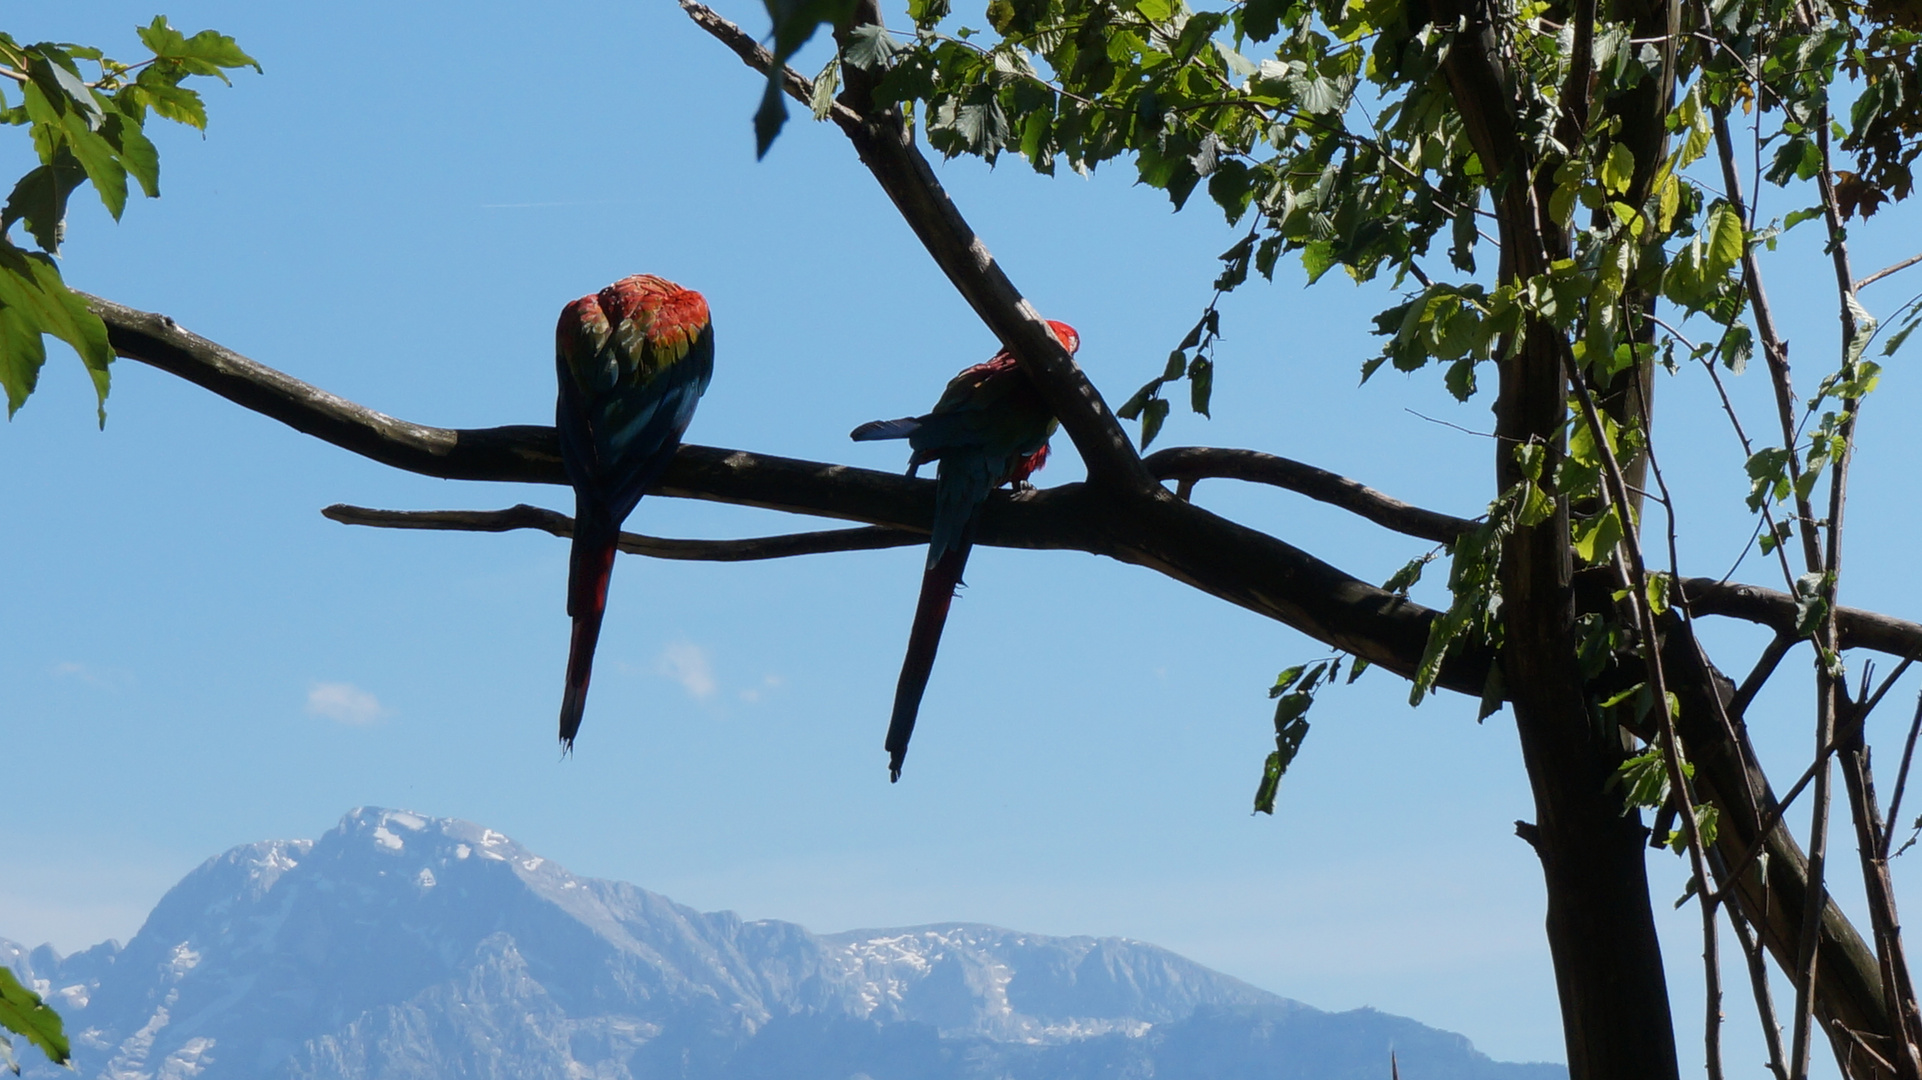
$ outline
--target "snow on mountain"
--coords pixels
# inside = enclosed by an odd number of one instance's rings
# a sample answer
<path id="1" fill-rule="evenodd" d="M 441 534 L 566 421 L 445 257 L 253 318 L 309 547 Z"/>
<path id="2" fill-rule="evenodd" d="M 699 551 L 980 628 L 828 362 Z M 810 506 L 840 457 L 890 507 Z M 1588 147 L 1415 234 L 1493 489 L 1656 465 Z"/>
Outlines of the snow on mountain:
<path id="1" fill-rule="evenodd" d="M 0 960 L 63 1012 L 80 1077 L 114 1080 L 566 1077 L 827 1080 L 1079 1080 L 1083 1077 L 1382 1078 L 1393 1047 L 1408 1080 L 1562 1080 L 1561 1066 L 1496 1064 L 1459 1037 L 1369 1010 L 1331 1015 L 1255 988 L 1150 945 L 1115 938 L 1053 938 L 968 923 L 818 936 L 792 924 L 695 911 L 632 885 L 577 877 L 496 832 L 464 821 L 363 807 L 318 841 L 272 841 L 238 847 L 201 865 L 166 895 L 125 948 L 112 941 L 66 957 L 0 940 Z M 67 1076 L 40 1060 L 30 1076 Z"/>

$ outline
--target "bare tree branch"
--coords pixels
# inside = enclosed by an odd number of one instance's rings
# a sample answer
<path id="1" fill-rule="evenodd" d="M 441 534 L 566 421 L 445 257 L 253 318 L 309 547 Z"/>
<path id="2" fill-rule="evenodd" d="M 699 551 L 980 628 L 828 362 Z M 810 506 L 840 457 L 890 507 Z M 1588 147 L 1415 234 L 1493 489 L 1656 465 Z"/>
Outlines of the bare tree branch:
<path id="1" fill-rule="evenodd" d="M 1852 286 L 1852 290 L 1859 291 L 1876 282 L 1917 264 L 1922 262 L 1922 253 L 1882 269 L 1854 282 Z"/>
<path id="2" fill-rule="evenodd" d="M 729 562 L 766 560 L 821 553 L 875 550 L 926 543 L 926 533 L 876 526 L 729 540 L 696 540 L 659 538 L 622 531 L 617 546 L 622 552 L 669 560 Z M 574 535 L 573 518 L 552 510 L 523 504 L 497 511 L 392 511 L 336 503 L 322 510 L 323 516 L 343 524 L 404 529 L 494 532 L 533 529 L 569 539 Z"/>
<path id="3" fill-rule="evenodd" d="M 1407 504 L 1346 477 L 1297 461 L 1252 450 L 1193 447 L 1178 447 L 1157 451 L 1143 462 L 1158 481 L 1173 479 L 1187 485 L 1208 478 L 1234 479 L 1285 488 L 1344 509 L 1393 531 L 1441 543 L 1451 542 L 1474 527 L 1476 522 Z"/>
<path id="4" fill-rule="evenodd" d="M 830 114 L 940 268 L 996 336 L 1013 351 L 1068 432 L 1094 480 L 1142 491 L 1154 485 L 1118 420 L 1033 307 L 1013 285 L 947 195 L 926 160 L 915 147 L 905 122 L 891 110 L 859 113 L 845 105 L 845 95 Z M 767 75 L 773 68 L 773 57 L 737 25 L 695 0 L 680 0 L 683 10 L 701 28 L 725 44 L 750 67 Z M 810 100 L 813 82 L 785 68 L 781 73 L 784 91 L 804 102 Z"/>

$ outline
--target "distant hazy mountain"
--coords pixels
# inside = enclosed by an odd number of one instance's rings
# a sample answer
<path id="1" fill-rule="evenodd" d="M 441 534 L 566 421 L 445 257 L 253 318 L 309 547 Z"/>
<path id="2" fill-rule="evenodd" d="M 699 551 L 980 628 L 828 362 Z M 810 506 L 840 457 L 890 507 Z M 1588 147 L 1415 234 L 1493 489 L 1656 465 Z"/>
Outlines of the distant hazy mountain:
<path id="1" fill-rule="evenodd" d="M 1386 1080 L 1391 1047 L 1406 1080 L 1566 1080 L 1562 1066 L 1494 1063 L 1459 1036 L 1367 1009 L 1333 1015 L 1278 997 L 1152 946 L 1116 938 L 1053 938 L 967 924 L 815 935 L 793 924 L 694 911 L 629 884 L 579 878 L 492 831 L 466 822 L 362 808 L 319 841 L 276 841 L 242 846 L 203 864 L 166 895 L 128 946 L 108 942 L 68 957 L 0 940 L 0 958 L 65 1015 L 80 1077 L 118 1080 L 559 1078 L 721 1080 Z M 70 1076 L 26 1049 L 35 1079 Z"/>

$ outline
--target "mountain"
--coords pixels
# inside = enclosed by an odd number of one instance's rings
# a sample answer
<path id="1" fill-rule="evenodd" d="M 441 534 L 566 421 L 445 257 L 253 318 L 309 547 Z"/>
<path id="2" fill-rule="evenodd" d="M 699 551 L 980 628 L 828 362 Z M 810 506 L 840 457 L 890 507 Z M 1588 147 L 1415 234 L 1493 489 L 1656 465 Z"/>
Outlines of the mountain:
<path id="1" fill-rule="evenodd" d="M 64 1014 L 80 1077 L 107 1080 L 459 1080 L 489 1078 L 756 1080 L 1386 1080 L 1391 1048 L 1405 1080 L 1566 1080 L 1562 1066 L 1492 1062 L 1459 1036 L 1367 1009 L 1331 1014 L 1266 992 L 1153 946 L 1117 938 L 1047 937 L 968 923 L 818 935 L 793 924 L 696 911 L 629 884 L 577 877 L 494 831 L 460 821 L 364 807 L 318 841 L 274 841 L 241 846 L 203 864 L 169 891 L 126 947 L 111 941 L 66 957 L 0 940 L 0 958 Z M 71 1076 L 26 1049 L 34 1080 Z"/>

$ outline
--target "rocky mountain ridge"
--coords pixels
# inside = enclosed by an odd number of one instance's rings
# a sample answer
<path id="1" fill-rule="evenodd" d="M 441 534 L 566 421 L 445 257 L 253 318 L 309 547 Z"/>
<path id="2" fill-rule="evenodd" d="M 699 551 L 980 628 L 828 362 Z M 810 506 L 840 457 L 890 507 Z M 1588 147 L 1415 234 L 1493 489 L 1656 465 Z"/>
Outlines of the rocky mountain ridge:
<path id="1" fill-rule="evenodd" d="M 1116 938 L 1048 937 L 965 923 L 817 936 L 794 924 L 697 911 L 632 885 L 578 877 L 481 825 L 363 807 L 318 841 L 274 841 L 240 846 L 201 865 L 169 892 L 125 948 L 111 942 L 65 957 L 0 940 L 0 958 L 65 1015 L 80 1076 L 108 1080 L 574 1077 L 598 1080 L 669 1077 L 697 1080 L 1077 1080 L 1098 1077 L 1383 1079 L 1392 1047 L 1408 1080 L 1563 1080 L 1561 1066 L 1493 1063 L 1460 1037 L 1366 1009 L 1330 1015 L 1212 971 L 1151 945 Z M 42 1062 L 28 1068 L 35 1078 L 69 1075 Z"/>

